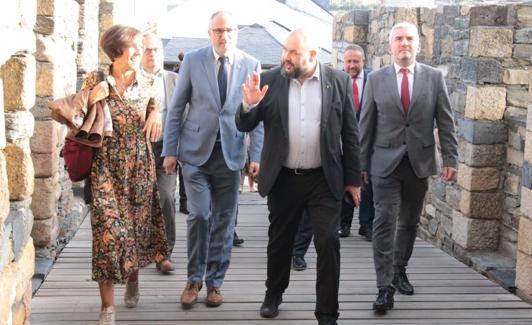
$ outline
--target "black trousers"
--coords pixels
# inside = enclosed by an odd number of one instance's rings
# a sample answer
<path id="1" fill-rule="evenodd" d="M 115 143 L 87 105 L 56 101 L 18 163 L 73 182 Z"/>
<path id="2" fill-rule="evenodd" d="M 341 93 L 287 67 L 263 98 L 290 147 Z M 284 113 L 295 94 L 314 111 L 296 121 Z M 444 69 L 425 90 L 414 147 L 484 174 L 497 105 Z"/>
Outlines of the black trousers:
<path id="1" fill-rule="evenodd" d="M 313 234 L 317 257 L 316 304 L 315 316 L 326 315 L 338 318 L 338 295 L 340 268 L 340 243 L 337 230 L 340 222 L 340 200 L 334 197 L 321 170 L 313 174 L 297 175 L 284 168 L 280 172 L 276 181 L 268 197 L 269 218 L 270 224 L 268 232 L 269 240 L 267 250 L 268 261 L 267 266 L 266 295 L 279 297 L 283 294 L 289 283 L 291 263 L 292 248 L 304 209 L 308 212 Z"/>
<path id="2" fill-rule="evenodd" d="M 359 223 L 361 227 L 363 226 L 373 228 L 373 221 L 375 216 L 375 212 L 373 198 L 373 193 L 371 181 L 362 188 L 361 195 L 361 199 L 359 211 Z M 341 226 L 351 229 L 352 221 L 354 213 L 354 206 L 342 200 L 341 221 Z"/>
<path id="3" fill-rule="evenodd" d="M 298 229 L 294 242 L 292 255 L 295 256 L 304 257 L 309 247 L 312 240 L 312 225 L 308 213 L 304 210 Z"/>

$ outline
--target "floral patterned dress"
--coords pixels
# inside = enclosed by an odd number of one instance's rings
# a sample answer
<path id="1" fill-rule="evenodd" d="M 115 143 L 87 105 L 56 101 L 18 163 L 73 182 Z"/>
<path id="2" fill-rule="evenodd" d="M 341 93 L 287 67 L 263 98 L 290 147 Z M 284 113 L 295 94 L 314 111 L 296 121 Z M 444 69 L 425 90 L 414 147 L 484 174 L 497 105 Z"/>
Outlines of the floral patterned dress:
<path id="1" fill-rule="evenodd" d="M 92 279 L 99 282 L 108 281 L 115 283 L 125 283 L 131 273 L 148 264 L 162 261 L 167 251 L 167 244 L 165 232 L 165 225 L 159 202 L 159 195 L 157 190 L 155 165 L 151 145 L 143 130 L 147 108 L 153 108 L 159 95 L 153 86 L 153 81 L 140 73 L 136 73 L 136 79 L 121 98 L 113 85 L 117 84 L 107 68 L 104 75 L 110 86 L 110 95 L 106 100 L 111 113 L 113 131 L 112 136 L 104 138 L 103 147 L 95 152 L 91 174 L 92 181 L 91 185 L 93 198 L 91 213 L 92 239 Z M 101 81 L 98 72 L 92 72 L 83 82 L 82 89 L 93 87 Z"/>

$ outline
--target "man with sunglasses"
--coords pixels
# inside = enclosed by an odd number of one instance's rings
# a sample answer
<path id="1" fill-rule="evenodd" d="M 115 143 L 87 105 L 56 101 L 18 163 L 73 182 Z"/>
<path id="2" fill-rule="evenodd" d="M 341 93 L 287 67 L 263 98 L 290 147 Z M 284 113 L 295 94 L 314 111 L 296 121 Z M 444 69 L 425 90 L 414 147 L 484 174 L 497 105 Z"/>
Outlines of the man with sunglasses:
<path id="1" fill-rule="evenodd" d="M 190 213 L 187 218 L 187 246 L 188 252 L 187 283 L 181 297 L 181 305 L 186 309 L 190 308 L 198 301 L 198 293 L 205 282 L 207 289 L 206 306 L 216 307 L 224 303 L 220 289 L 230 262 L 238 200 L 240 171 L 244 166 L 246 157 L 245 153 L 244 134 L 236 129 L 234 117 L 237 108 L 242 101 L 242 93 L 239 89 L 250 73 L 260 73 L 260 63 L 254 58 L 236 48 L 237 34 L 237 27 L 231 15 L 226 12 L 215 12 L 210 18 L 208 33 L 212 45 L 186 54 L 180 68 L 180 76 L 166 120 L 163 153 L 165 157 L 163 165 L 167 174 L 175 172 L 177 161 L 181 164 Z M 263 128 L 260 124 L 251 134 L 250 170 L 255 176 L 260 168 L 258 163 L 263 141 Z"/>

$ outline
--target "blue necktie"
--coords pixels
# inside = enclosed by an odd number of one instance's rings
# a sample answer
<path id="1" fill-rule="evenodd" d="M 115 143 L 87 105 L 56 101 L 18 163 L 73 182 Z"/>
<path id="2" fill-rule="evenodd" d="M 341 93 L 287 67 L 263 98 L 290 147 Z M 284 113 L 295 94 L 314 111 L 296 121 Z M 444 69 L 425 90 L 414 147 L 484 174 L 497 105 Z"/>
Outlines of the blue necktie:
<path id="1" fill-rule="evenodd" d="M 220 97 L 221 106 L 223 107 L 224 104 L 226 99 L 227 85 L 228 72 L 226 62 L 226 57 L 219 57 L 220 65 L 218 73 L 218 85 Z"/>

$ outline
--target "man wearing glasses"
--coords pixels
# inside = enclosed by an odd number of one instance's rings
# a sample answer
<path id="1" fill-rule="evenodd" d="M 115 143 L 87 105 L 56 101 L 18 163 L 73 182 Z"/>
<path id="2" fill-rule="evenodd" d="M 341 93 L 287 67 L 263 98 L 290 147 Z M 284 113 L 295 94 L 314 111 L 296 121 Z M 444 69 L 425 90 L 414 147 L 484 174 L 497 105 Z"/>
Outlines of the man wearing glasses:
<path id="1" fill-rule="evenodd" d="M 237 27 L 231 15 L 226 12 L 216 12 L 210 17 L 208 34 L 212 45 L 186 54 L 180 68 L 180 75 L 166 119 L 163 153 L 164 159 L 163 166 L 167 174 L 174 173 L 178 160 L 181 164 L 190 213 L 187 218 L 187 246 L 188 252 L 187 283 L 181 296 L 181 305 L 186 309 L 190 308 L 198 301 L 198 293 L 205 282 L 207 289 L 206 306 L 216 307 L 224 303 L 220 289 L 230 262 L 239 189 L 240 171 L 244 166 L 245 157 L 244 133 L 237 130 L 234 117 L 237 108 L 242 101 L 242 93 L 240 88 L 249 74 L 260 72 L 260 63 L 254 58 L 236 48 L 237 34 Z M 261 124 L 251 132 L 250 167 L 251 172 L 256 175 L 259 169 L 258 161 L 262 147 L 263 129 Z"/>

